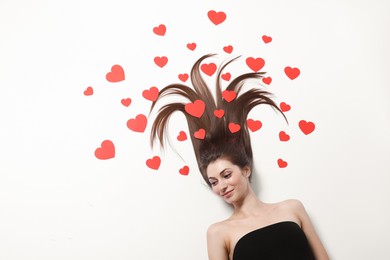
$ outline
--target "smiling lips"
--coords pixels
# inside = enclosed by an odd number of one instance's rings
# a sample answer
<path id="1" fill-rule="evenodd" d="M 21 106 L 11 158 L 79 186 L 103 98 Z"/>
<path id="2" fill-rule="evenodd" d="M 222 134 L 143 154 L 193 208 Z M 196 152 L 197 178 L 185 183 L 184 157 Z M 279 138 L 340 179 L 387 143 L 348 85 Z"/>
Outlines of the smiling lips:
<path id="1" fill-rule="evenodd" d="M 232 194 L 233 190 L 232 190 L 225 192 L 223 195 L 224 198 L 228 198 L 232 196 Z"/>

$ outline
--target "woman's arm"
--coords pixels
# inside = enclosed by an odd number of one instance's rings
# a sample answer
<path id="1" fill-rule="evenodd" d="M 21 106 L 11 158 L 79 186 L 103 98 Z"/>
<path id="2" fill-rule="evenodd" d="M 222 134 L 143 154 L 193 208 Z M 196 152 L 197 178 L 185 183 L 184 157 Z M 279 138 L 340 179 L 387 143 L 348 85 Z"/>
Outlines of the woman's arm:
<path id="1" fill-rule="evenodd" d="M 220 225 L 216 224 L 213 224 L 208 228 L 207 233 L 207 247 L 209 260 L 229 260 L 228 251 L 226 246 L 224 237 L 223 232 L 223 230 Z"/>

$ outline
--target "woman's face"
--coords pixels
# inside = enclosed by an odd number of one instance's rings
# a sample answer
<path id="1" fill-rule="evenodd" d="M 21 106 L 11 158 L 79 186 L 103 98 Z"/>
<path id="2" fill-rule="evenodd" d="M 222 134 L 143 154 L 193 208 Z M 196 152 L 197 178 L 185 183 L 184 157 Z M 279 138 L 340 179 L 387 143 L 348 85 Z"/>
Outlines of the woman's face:
<path id="1" fill-rule="evenodd" d="M 212 189 L 214 193 L 220 196 L 227 202 L 231 204 L 236 201 L 243 197 L 246 193 L 248 189 L 250 172 L 249 167 L 241 168 L 239 166 L 235 165 L 227 159 L 220 158 L 215 161 L 209 164 L 206 170 L 207 175 Z"/>

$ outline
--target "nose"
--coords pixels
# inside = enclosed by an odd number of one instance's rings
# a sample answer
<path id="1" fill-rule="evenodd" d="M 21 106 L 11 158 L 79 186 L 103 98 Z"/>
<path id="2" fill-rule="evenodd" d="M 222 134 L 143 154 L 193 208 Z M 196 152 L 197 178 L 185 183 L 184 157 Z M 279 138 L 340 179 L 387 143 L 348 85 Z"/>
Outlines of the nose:
<path id="1" fill-rule="evenodd" d="M 228 185 L 227 184 L 225 181 L 221 181 L 220 184 L 220 188 L 219 186 L 220 193 L 221 195 L 225 193 Z"/>

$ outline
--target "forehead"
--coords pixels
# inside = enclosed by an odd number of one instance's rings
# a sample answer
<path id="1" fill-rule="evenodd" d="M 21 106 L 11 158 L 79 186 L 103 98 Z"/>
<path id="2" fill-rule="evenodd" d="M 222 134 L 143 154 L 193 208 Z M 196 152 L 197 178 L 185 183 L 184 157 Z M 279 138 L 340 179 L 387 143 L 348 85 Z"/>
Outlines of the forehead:
<path id="1" fill-rule="evenodd" d="M 226 159 L 220 158 L 214 161 L 209 164 L 206 170 L 206 173 L 208 177 L 217 177 L 223 170 L 228 169 L 237 169 L 238 167 L 228 160 Z"/>

